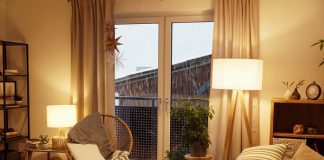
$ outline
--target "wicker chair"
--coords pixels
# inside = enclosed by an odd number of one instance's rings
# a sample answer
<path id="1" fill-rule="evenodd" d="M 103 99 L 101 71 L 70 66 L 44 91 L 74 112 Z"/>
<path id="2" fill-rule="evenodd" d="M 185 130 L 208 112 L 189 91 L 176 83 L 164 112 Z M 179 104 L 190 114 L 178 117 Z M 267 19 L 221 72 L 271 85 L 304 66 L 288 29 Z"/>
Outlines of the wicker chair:
<path id="1" fill-rule="evenodd" d="M 114 150 L 129 151 L 127 152 L 131 153 L 133 145 L 133 137 L 131 132 L 128 126 L 123 120 L 116 116 L 111 115 L 107 115 L 103 114 L 102 116 L 104 125 L 108 135 L 112 137 L 113 141 L 111 143 L 113 151 Z M 69 160 L 74 160 L 73 156 L 72 155 L 67 147 L 65 147 L 66 151 L 66 154 Z"/>

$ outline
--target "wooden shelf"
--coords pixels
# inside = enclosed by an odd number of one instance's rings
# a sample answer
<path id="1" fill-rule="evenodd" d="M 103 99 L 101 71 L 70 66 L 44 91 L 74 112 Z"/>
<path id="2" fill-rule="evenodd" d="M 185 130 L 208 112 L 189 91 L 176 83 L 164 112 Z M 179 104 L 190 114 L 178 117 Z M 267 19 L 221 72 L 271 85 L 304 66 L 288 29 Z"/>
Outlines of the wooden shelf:
<path id="1" fill-rule="evenodd" d="M 10 142 L 13 141 L 26 139 L 29 137 L 27 136 L 17 135 L 19 136 L 14 136 L 9 138 L 3 139 L 1 139 L 0 143 Z"/>
<path id="2" fill-rule="evenodd" d="M 310 100 L 306 99 L 294 100 L 288 100 L 281 98 L 274 98 L 273 100 L 272 98 L 272 103 L 289 103 L 304 104 L 324 104 L 324 100 Z"/>
<path id="3" fill-rule="evenodd" d="M 4 107 L 3 105 L 0 105 L 0 110 L 2 110 L 7 109 L 5 110 L 11 109 L 15 109 L 24 108 L 28 108 L 28 106 L 26 105 L 12 105 Z"/>
<path id="4" fill-rule="evenodd" d="M 279 137 L 294 138 L 305 138 L 320 139 L 324 139 L 324 134 L 300 134 L 288 133 L 277 132 L 273 133 L 273 136 L 275 137 Z"/>

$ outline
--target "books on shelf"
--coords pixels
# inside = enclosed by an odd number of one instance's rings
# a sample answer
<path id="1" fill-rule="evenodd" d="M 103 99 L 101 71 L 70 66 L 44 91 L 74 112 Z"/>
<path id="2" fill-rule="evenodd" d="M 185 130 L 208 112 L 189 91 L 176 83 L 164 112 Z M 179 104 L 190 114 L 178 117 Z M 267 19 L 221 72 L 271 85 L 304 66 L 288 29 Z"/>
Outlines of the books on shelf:
<path id="1" fill-rule="evenodd" d="M 13 131 L 11 132 L 6 132 L 6 138 L 8 139 L 9 138 L 13 138 L 21 136 L 21 134 L 17 133 L 19 132 Z M 4 136 L 2 132 L 0 139 L 1 140 L 3 140 Z"/>
<path id="2" fill-rule="evenodd" d="M 16 69 L 6 69 L 5 72 L 5 74 L 18 74 L 18 70 Z"/>
<path id="3" fill-rule="evenodd" d="M 18 70 L 16 69 L 6 69 L 5 71 L 5 75 L 15 75 L 19 74 Z M 0 74 L 3 75 L 3 71 L 1 71 Z"/>

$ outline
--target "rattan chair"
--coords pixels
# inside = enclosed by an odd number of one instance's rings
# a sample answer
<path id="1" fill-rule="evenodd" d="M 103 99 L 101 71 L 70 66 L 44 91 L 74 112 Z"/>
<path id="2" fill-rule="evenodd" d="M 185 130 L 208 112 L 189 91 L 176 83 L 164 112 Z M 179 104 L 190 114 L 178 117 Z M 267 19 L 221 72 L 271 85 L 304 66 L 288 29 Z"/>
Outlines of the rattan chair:
<path id="1" fill-rule="evenodd" d="M 104 125 L 108 135 L 113 139 L 111 143 L 113 151 L 114 150 L 129 151 L 127 152 L 131 153 L 133 145 L 133 137 L 131 132 L 128 126 L 123 120 L 116 116 L 111 115 L 107 115 L 103 114 L 102 116 Z M 73 156 L 72 155 L 67 147 L 65 147 L 66 151 L 66 154 L 69 160 L 74 160 Z"/>

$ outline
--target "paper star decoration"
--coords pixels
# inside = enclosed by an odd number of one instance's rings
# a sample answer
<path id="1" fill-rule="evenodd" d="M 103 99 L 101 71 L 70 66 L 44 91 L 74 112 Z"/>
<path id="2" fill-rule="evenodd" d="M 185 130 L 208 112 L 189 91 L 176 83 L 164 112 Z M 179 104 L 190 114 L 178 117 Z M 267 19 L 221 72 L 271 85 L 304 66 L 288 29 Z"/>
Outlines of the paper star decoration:
<path id="1" fill-rule="evenodd" d="M 107 50 L 113 54 L 115 53 L 113 51 L 115 50 L 119 52 L 118 45 L 122 45 L 123 44 L 118 42 L 121 37 L 119 37 L 115 39 L 115 29 L 117 28 L 115 28 L 113 23 L 108 23 L 110 24 L 106 24 L 105 30 L 106 34 L 106 50 Z"/>

